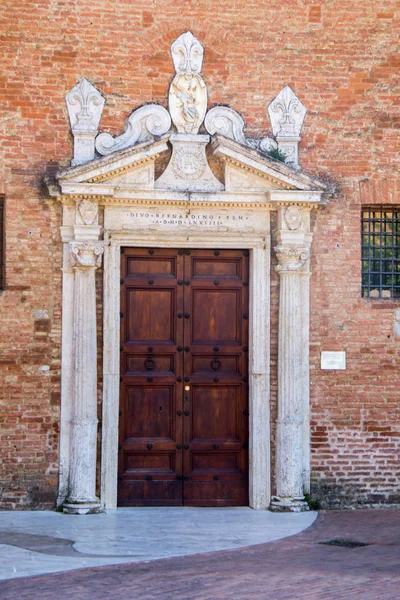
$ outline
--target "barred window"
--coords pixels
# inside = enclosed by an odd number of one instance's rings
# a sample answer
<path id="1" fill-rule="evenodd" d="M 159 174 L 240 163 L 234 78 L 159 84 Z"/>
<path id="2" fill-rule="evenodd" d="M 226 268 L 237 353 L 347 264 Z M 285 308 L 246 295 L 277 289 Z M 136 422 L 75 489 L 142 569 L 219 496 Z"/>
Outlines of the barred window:
<path id="1" fill-rule="evenodd" d="M 4 264 L 5 260 L 4 254 L 5 246 L 4 241 L 5 237 L 5 233 L 4 228 L 5 228 L 4 217 L 4 196 L 0 196 L 0 290 L 4 289 L 5 285 L 5 268 Z"/>
<path id="2" fill-rule="evenodd" d="M 362 297 L 377 298 L 400 298 L 400 208 L 386 207 L 371 207 L 362 209 Z"/>

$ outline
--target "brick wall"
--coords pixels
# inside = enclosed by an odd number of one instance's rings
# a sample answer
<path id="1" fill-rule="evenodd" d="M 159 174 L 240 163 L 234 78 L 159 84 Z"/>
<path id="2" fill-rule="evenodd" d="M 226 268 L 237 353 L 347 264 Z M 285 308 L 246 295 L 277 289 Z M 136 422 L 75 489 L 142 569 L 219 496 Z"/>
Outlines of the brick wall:
<path id="1" fill-rule="evenodd" d="M 399 417 L 400 377 L 398 371 L 400 342 L 393 338 L 393 303 L 360 298 L 360 205 L 374 203 L 399 204 L 400 57 L 398 50 L 400 7 L 397 0 L 381 2 L 338 0 L 263 0 L 162 2 L 87 0 L 72 2 L 64 0 L 5 0 L 0 6 L 0 192 L 6 195 L 6 290 L 0 293 L 0 508 L 52 506 L 57 483 L 57 435 L 60 405 L 61 253 L 59 231 L 60 209 L 44 192 L 44 172 L 69 164 L 73 146 L 63 97 L 85 75 L 108 98 L 100 127 L 114 134 L 121 131 L 124 119 L 140 104 L 151 101 L 166 105 L 167 90 L 173 71 L 169 50 L 171 42 L 185 30 L 191 30 L 205 46 L 204 73 L 211 103 L 226 103 L 242 113 L 247 125 L 246 134 L 260 137 L 270 133 L 265 108 L 285 84 L 290 84 L 308 109 L 301 147 L 301 163 L 306 171 L 334 180 L 340 191 L 315 217 L 312 263 L 311 328 L 311 369 L 313 494 L 326 505 L 348 505 L 384 502 L 399 503 Z M 340 372 L 320 371 L 321 350 L 346 350 L 348 370 Z M 276 351 L 277 280 L 272 281 L 272 349 Z M 276 356 L 272 357 L 273 416 L 276 402 Z"/>

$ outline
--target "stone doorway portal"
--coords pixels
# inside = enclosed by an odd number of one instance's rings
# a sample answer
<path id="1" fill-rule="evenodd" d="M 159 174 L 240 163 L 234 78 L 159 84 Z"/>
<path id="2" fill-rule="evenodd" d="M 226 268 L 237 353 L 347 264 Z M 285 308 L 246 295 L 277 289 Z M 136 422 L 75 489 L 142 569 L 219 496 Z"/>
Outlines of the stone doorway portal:
<path id="1" fill-rule="evenodd" d="M 249 250 L 135 248 L 121 247 L 121 311 L 120 366 L 121 370 L 118 468 L 118 506 L 186 505 L 191 506 L 233 506 L 248 505 L 248 447 L 249 429 L 248 390 Z"/>

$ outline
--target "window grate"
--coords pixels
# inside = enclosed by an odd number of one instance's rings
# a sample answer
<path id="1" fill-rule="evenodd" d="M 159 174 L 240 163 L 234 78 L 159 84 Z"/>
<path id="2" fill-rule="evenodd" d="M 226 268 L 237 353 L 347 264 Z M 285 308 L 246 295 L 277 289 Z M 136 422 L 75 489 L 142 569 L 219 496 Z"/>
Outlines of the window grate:
<path id="1" fill-rule="evenodd" d="M 371 207 L 362 209 L 362 296 L 370 298 L 400 298 L 400 208 Z"/>
<path id="2" fill-rule="evenodd" d="M 4 289 L 5 285 L 5 264 L 4 266 L 5 259 L 4 255 L 5 251 L 5 242 L 4 244 L 5 237 L 5 233 L 4 210 L 4 196 L 0 196 L 0 290 Z"/>

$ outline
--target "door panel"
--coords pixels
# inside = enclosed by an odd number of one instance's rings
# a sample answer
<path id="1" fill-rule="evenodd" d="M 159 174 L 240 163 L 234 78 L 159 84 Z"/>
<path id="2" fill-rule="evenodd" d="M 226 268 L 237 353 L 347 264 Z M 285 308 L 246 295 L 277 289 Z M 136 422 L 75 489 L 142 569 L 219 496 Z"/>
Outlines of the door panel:
<path id="1" fill-rule="evenodd" d="M 120 506 L 155 505 L 227 506 L 248 504 L 248 391 L 247 387 L 248 287 L 248 251 L 133 249 L 122 250 L 121 265 L 121 384 L 118 502 Z"/>
<path id="2" fill-rule="evenodd" d="M 198 289 L 197 287 L 193 289 L 191 305 L 192 315 L 192 337 L 191 342 L 195 344 L 233 342 L 240 343 L 239 325 L 237 316 L 240 305 L 240 294 L 235 290 L 229 290 Z"/>
<path id="3" fill-rule="evenodd" d="M 174 386 L 156 386 L 149 384 L 146 385 L 129 387 L 127 391 L 127 403 L 124 422 L 125 432 L 125 440 L 132 438 L 145 438 L 150 441 L 150 438 L 163 438 L 171 440 L 173 436 L 174 419 L 172 417 L 172 413 L 175 407 Z"/>
<path id="4" fill-rule="evenodd" d="M 128 335 L 130 340 L 144 341 L 148 340 L 153 341 L 168 341 L 172 342 L 175 337 L 175 322 L 174 315 L 175 297 L 174 290 L 170 289 L 166 289 L 160 290 L 154 287 L 146 290 L 140 289 L 130 289 L 128 293 L 127 303 Z"/>

